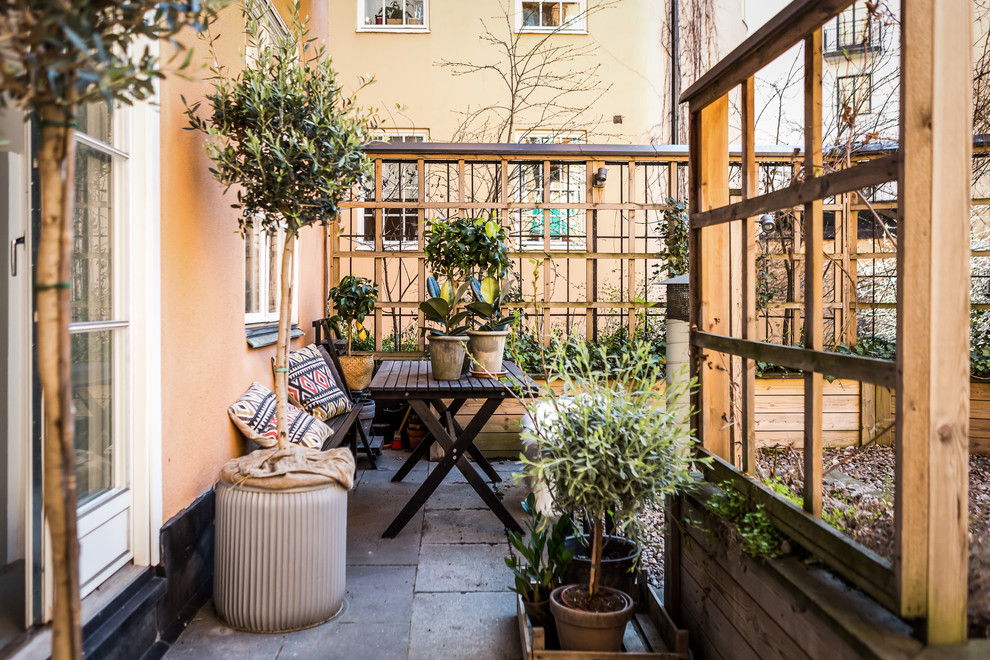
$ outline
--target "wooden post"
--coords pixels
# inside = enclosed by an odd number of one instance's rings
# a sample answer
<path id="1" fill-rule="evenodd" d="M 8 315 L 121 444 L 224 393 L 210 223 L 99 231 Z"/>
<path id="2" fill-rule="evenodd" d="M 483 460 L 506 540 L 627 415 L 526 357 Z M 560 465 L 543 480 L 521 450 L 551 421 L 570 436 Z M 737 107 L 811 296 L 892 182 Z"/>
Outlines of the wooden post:
<path id="1" fill-rule="evenodd" d="M 899 605 L 904 616 L 926 616 L 927 641 L 932 644 L 957 644 L 966 642 L 967 550 L 969 264 L 971 116 L 971 5 L 966 0 L 901 0 L 901 104 L 898 248 L 898 368 L 896 464 L 897 468 L 895 547 Z"/>
<path id="2" fill-rule="evenodd" d="M 691 325 L 698 331 L 726 335 L 730 332 L 729 265 L 726 257 L 729 247 L 729 225 L 720 225 L 691 230 Z M 724 95 L 702 109 L 691 113 L 690 206 L 692 214 L 727 205 L 729 199 L 728 96 Z M 700 351 L 692 345 L 691 370 L 699 381 L 700 393 L 696 403 L 695 427 L 702 446 L 727 461 L 733 461 L 729 415 L 732 407 L 728 356 L 708 350 Z"/>
<path id="3" fill-rule="evenodd" d="M 417 208 L 417 215 L 418 230 L 417 235 L 417 249 L 420 254 L 417 258 L 418 292 L 418 300 L 423 302 L 427 299 L 425 247 L 426 219 L 426 208 Z M 425 183 L 426 177 L 425 158 L 417 158 L 418 187 L 417 194 L 417 201 L 421 204 L 426 201 Z M 424 327 L 425 321 L 423 313 L 417 306 L 416 313 L 416 328 Z M 418 350 L 426 351 L 426 342 L 424 334 L 417 332 L 418 338 Z M 400 350 L 401 342 L 400 338 L 396 336 L 396 350 Z"/>
<path id="4" fill-rule="evenodd" d="M 749 199 L 758 195 L 757 165 L 755 155 L 755 102 L 754 79 L 751 75 L 741 87 L 742 163 L 742 199 Z M 757 331 L 755 295 L 756 272 L 755 268 L 756 252 L 754 221 L 750 218 L 743 221 L 741 244 L 743 262 L 742 273 L 742 339 L 758 340 Z M 741 423 L 742 455 L 741 468 L 747 475 L 756 473 L 755 395 L 755 361 L 747 358 L 742 362 L 741 387 Z"/>
<path id="5" fill-rule="evenodd" d="M 376 254 L 381 254 L 383 250 L 383 209 L 379 207 L 374 210 L 375 233 L 374 238 L 374 249 Z M 380 303 L 374 309 L 374 323 L 375 351 L 382 351 L 383 312 Z M 375 200 L 380 204 L 383 200 L 383 161 L 378 157 L 375 161 Z M 375 257 L 373 264 L 373 282 L 378 285 L 380 291 L 384 291 L 384 260 L 380 257 Z"/>
<path id="6" fill-rule="evenodd" d="M 823 267 L 823 220 L 822 199 L 817 199 L 804 205 L 805 254 L 804 283 L 804 321 L 805 347 L 819 351 L 823 349 Z M 823 374 L 805 372 L 804 449 L 804 508 L 816 516 L 822 516 L 822 446 Z M 804 101 L 805 105 L 805 147 L 804 174 L 805 180 L 822 175 L 822 35 L 820 27 L 805 39 Z"/>

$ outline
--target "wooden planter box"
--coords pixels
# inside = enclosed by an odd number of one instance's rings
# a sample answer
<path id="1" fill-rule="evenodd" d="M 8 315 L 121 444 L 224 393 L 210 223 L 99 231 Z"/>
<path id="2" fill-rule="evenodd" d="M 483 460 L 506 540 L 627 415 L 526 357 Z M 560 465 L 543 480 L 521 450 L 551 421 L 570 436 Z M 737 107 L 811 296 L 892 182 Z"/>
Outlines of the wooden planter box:
<path id="1" fill-rule="evenodd" d="M 627 626 L 623 641 L 623 651 L 611 653 L 586 651 L 572 651 L 546 648 L 546 636 L 543 628 L 532 626 L 525 613 L 521 597 L 517 596 L 517 617 L 524 660 L 690 660 L 687 631 L 678 629 L 660 603 L 656 593 L 648 584 L 645 574 L 641 573 L 639 581 L 641 585 L 640 603 L 633 618 Z"/>

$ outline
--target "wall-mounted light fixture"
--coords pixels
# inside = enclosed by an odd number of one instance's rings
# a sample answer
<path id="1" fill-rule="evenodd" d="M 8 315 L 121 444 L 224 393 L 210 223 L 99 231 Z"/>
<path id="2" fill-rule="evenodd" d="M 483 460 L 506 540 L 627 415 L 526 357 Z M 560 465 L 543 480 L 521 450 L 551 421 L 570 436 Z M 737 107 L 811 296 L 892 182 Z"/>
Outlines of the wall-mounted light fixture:
<path id="1" fill-rule="evenodd" d="M 758 229 L 764 234 L 773 234 L 777 229 L 777 225 L 776 220 L 773 214 L 768 213 L 761 216 L 757 219 Z"/>
<path id="2" fill-rule="evenodd" d="M 594 176 L 593 181 L 593 187 L 598 188 L 603 188 L 605 185 L 607 177 L 607 167 L 600 167 Z"/>

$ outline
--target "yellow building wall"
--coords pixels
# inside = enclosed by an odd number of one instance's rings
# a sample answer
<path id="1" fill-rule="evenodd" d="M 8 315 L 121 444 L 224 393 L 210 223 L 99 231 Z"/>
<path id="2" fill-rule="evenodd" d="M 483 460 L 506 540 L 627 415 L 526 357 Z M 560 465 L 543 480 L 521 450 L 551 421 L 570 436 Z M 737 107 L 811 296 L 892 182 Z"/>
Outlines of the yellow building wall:
<path id="1" fill-rule="evenodd" d="M 361 92 L 362 103 L 380 108 L 385 128 L 428 129 L 432 141 L 449 141 L 455 136 L 461 112 L 509 99 L 502 82 L 495 73 L 454 76 L 452 70 L 437 65 L 442 61 L 501 64 L 497 48 L 482 41 L 482 18 L 497 38 L 514 39 L 506 24 L 504 6 L 515 7 L 513 0 L 429 0 L 429 34 L 409 34 L 357 31 L 358 4 L 356 0 L 330 0 L 328 43 L 343 82 L 352 86 L 359 75 L 373 74 L 377 82 Z M 547 43 L 593 48 L 594 52 L 574 62 L 558 65 L 558 70 L 585 71 L 600 63 L 599 77 L 612 87 L 599 99 L 591 93 L 573 97 L 568 103 L 595 105 L 570 127 L 577 127 L 600 116 L 603 120 L 588 142 L 649 143 L 649 133 L 659 124 L 668 121 L 663 115 L 661 99 L 670 94 L 663 81 L 668 57 L 660 46 L 666 3 L 655 0 L 621 0 L 612 7 L 594 11 L 600 0 L 590 0 L 592 10 L 588 18 L 588 34 L 556 34 Z M 525 51 L 545 35 L 521 35 L 520 50 Z M 535 111 L 523 116 L 520 128 L 531 128 L 540 121 Z M 612 123 L 615 114 L 623 117 L 621 125 Z M 548 89 L 543 98 L 556 93 Z M 544 127 L 566 129 L 566 125 Z"/>
<path id="2" fill-rule="evenodd" d="M 163 520 L 168 520 L 212 486 L 224 461 L 245 452 L 245 441 L 229 420 L 226 409 L 254 380 L 272 388 L 271 360 L 275 346 L 253 349 L 246 344 L 244 316 L 244 242 L 237 231 L 237 212 L 229 206 L 236 198 L 233 190 L 227 196 L 208 170 L 210 163 L 204 152 L 202 133 L 181 130 L 188 124 L 180 94 L 192 104 L 210 88 L 202 80 L 210 74 L 204 69 L 193 69 L 194 82 L 170 75 L 161 85 L 161 129 L 162 219 L 161 250 L 162 262 Z M 294 342 L 295 347 L 312 340 L 311 321 L 323 314 L 323 229 L 316 227 L 300 232 L 299 254 L 298 323 L 307 336 Z M 244 47 L 243 22 L 238 5 L 224 9 L 213 33 L 222 35 L 217 47 L 220 61 L 236 70 L 242 64 Z M 208 52 L 205 42 L 189 34 L 183 39 L 195 49 L 195 61 L 206 64 Z M 163 61 L 170 56 L 163 45 Z"/>

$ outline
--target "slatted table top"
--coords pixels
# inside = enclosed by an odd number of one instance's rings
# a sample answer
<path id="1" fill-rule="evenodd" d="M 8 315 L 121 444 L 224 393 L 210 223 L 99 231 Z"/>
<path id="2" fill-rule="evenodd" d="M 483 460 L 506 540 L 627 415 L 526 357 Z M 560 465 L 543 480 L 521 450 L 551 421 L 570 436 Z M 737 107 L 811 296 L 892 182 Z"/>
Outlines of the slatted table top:
<path id="1" fill-rule="evenodd" d="M 439 381 L 433 378 L 429 361 L 417 360 L 385 360 L 373 379 L 369 389 L 374 398 L 388 399 L 429 398 L 439 395 L 445 398 L 465 396 L 491 398 L 503 398 L 511 396 L 510 386 L 517 395 L 528 396 L 536 394 L 538 390 L 536 383 L 511 362 L 503 362 L 503 367 L 510 375 L 500 380 L 467 376 L 463 376 L 457 381 Z"/>

